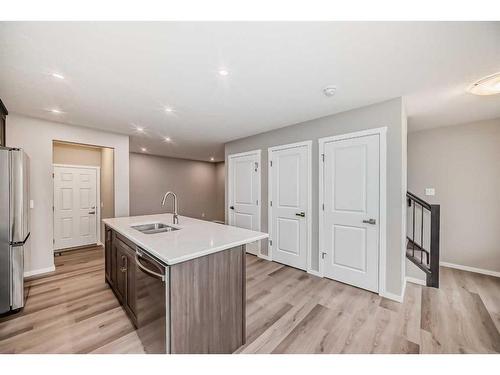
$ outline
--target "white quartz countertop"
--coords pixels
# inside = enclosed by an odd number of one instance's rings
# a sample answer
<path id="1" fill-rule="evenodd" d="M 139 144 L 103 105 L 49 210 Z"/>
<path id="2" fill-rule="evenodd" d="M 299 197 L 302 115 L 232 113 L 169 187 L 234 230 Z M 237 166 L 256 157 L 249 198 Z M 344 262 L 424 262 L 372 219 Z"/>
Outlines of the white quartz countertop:
<path id="1" fill-rule="evenodd" d="M 167 265 L 172 265 L 231 248 L 267 238 L 268 234 L 264 233 L 187 217 L 179 216 L 179 224 L 173 224 L 172 214 L 152 215 L 102 219 L 106 225 L 136 244 Z M 159 222 L 180 229 L 175 231 L 152 234 L 145 234 L 131 227 L 133 226 Z"/>

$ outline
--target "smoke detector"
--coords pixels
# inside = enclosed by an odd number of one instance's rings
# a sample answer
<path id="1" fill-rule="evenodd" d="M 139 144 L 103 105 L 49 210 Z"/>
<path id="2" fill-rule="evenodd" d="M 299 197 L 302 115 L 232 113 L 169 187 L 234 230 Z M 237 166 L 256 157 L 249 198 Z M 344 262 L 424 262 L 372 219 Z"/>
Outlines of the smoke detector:
<path id="1" fill-rule="evenodd" d="M 335 95 L 337 88 L 336 86 L 328 86 L 323 89 L 324 96 L 331 97 Z"/>

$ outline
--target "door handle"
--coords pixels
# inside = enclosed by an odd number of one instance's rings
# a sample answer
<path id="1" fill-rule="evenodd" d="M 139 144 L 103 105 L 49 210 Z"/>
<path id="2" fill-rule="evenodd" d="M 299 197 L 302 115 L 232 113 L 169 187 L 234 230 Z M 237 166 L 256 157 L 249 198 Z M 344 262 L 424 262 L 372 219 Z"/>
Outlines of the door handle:
<path id="1" fill-rule="evenodd" d="M 89 211 L 88 214 L 94 214 L 97 212 L 93 211 Z"/>
<path id="2" fill-rule="evenodd" d="M 161 280 L 163 282 L 165 282 L 165 275 L 153 271 L 144 266 L 141 262 L 141 259 L 143 259 L 136 250 L 135 258 L 136 262 L 136 264 L 143 272 Z"/>
<path id="3" fill-rule="evenodd" d="M 296 216 L 305 217 L 305 212 L 301 212 L 299 213 L 295 213 Z"/>
<path id="4" fill-rule="evenodd" d="M 376 220 L 372 218 L 371 218 L 367 220 L 363 220 L 363 223 L 374 225 L 376 224 Z"/>
<path id="5" fill-rule="evenodd" d="M 236 209 L 233 207 L 235 206 L 233 206 L 228 207 L 232 210 Z"/>
<path id="6" fill-rule="evenodd" d="M 128 262 L 126 256 L 122 255 L 122 268 L 121 266 L 120 271 L 124 273 L 125 272 L 127 271 Z"/>

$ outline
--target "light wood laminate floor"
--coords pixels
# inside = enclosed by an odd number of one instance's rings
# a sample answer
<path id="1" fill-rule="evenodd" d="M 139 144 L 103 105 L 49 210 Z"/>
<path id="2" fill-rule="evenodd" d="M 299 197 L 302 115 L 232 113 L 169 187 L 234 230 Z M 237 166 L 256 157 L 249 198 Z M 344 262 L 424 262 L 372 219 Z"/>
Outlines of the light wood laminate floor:
<path id="1" fill-rule="evenodd" d="M 408 283 L 404 303 L 400 304 L 363 290 L 330 280 L 318 278 L 302 271 L 247 255 L 247 343 L 236 352 L 243 353 L 500 353 L 500 279 L 441 267 L 441 289 L 432 289 Z M 135 331 L 104 279 L 103 248 L 93 248 L 69 252 L 56 258 L 56 272 L 26 282 L 27 301 L 24 310 L 18 314 L 0 318 L 0 353 L 143 353 L 142 347 Z"/>

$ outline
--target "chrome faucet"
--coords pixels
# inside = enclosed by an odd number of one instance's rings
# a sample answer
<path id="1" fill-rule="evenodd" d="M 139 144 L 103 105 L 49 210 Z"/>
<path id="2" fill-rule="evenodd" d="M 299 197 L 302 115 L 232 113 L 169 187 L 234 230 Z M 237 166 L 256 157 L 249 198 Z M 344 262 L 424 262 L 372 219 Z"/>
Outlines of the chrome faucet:
<path id="1" fill-rule="evenodd" d="M 179 220 L 178 219 L 178 211 L 177 198 L 176 194 L 171 191 L 168 191 L 163 197 L 161 204 L 162 204 L 162 208 L 165 204 L 166 200 L 169 195 L 172 195 L 173 197 L 174 210 L 173 215 L 173 224 L 178 224 Z"/>

